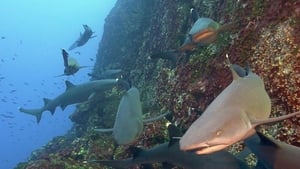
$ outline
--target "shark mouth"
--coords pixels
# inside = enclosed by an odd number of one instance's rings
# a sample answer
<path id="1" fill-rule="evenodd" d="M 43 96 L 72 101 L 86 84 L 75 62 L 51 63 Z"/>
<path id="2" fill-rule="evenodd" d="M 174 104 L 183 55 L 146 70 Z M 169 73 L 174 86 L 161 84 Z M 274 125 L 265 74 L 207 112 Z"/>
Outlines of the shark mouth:
<path id="1" fill-rule="evenodd" d="M 199 155 L 206 154 L 210 154 L 217 151 L 221 150 L 227 147 L 228 145 L 223 144 L 217 145 L 209 145 L 205 144 L 207 145 L 203 145 L 200 147 L 188 148 L 183 151 L 185 151 L 194 153 Z"/>

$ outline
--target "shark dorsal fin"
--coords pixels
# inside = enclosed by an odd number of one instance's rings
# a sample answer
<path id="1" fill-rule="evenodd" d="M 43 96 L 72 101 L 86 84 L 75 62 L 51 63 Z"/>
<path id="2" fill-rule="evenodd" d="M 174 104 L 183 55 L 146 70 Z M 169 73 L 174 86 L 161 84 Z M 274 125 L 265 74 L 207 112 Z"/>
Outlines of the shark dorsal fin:
<path id="1" fill-rule="evenodd" d="M 272 140 L 263 134 L 259 132 L 257 132 L 257 134 L 259 137 L 261 141 L 260 140 L 261 144 L 271 146 L 277 146 L 275 147 L 279 146 Z"/>
<path id="2" fill-rule="evenodd" d="M 73 87 L 77 86 L 75 85 L 69 81 L 67 80 L 65 81 L 66 87 L 66 91 Z"/>
<path id="3" fill-rule="evenodd" d="M 241 78 L 237 72 L 237 70 L 235 70 L 235 67 L 233 67 L 229 59 L 228 53 L 227 55 L 226 53 L 227 64 L 229 65 L 233 78 L 233 80 L 236 80 Z"/>
<path id="4" fill-rule="evenodd" d="M 168 126 L 169 140 L 169 145 L 168 145 L 169 147 L 178 142 L 179 140 L 180 139 L 175 139 L 182 136 L 182 133 L 179 128 L 174 125 L 175 124 L 171 124 Z"/>
<path id="5" fill-rule="evenodd" d="M 144 150 L 140 148 L 132 146 L 128 148 L 130 149 L 129 150 L 133 155 L 133 159 L 134 159 L 140 155 Z"/>

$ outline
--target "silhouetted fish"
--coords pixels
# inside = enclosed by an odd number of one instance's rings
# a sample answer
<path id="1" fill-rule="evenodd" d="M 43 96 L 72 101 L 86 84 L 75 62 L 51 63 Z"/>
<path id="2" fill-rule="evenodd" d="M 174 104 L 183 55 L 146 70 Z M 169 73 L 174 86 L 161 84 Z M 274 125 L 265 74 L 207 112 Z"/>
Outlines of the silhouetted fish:
<path id="1" fill-rule="evenodd" d="M 90 96 L 96 92 L 104 91 L 109 89 L 116 85 L 120 81 L 117 79 L 106 79 L 104 80 L 98 80 L 92 81 L 77 85 L 75 85 L 68 81 L 64 82 L 66 83 L 66 91 L 52 100 L 44 98 L 44 106 L 40 108 L 36 109 L 25 109 L 21 107 L 18 109 L 22 112 L 36 116 L 37 122 L 41 121 L 42 112 L 49 110 L 53 115 L 57 106 L 60 106 L 63 111 L 68 105 L 69 105 L 82 102 L 87 101 Z"/>

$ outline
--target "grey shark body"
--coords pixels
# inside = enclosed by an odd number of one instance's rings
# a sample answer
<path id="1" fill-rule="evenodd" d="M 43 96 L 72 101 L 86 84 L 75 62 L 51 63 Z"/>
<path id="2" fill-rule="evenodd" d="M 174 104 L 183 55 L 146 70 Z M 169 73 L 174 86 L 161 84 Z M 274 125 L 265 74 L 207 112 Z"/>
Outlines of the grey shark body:
<path id="1" fill-rule="evenodd" d="M 240 68 L 229 63 L 233 78 L 232 83 L 223 90 L 207 108 L 203 113 L 189 128 L 180 140 L 180 148 L 183 150 L 190 150 L 194 151 L 198 154 L 206 154 L 221 150 L 229 146 L 254 134 L 255 132 L 255 127 L 262 124 L 278 121 L 297 115 L 300 112 L 293 113 L 283 116 L 273 118 L 269 118 L 271 111 L 271 101 L 265 89 L 263 80 L 249 69 L 242 71 Z"/>
<path id="2" fill-rule="evenodd" d="M 103 80 L 99 80 L 83 83 L 84 84 L 75 85 L 68 81 L 64 82 L 66 83 L 66 91 L 55 98 L 51 100 L 49 99 L 44 98 L 44 106 L 40 108 L 36 109 L 31 109 L 19 108 L 20 111 L 28 114 L 36 116 L 36 118 L 38 123 L 41 119 L 42 113 L 47 110 L 54 114 L 56 107 L 60 106 L 63 110 L 69 105 L 82 102 L 89 100 L 88 99 L 93 93 L 107 90 L 111 88 L 115 85 L 117 84 L 118 80 L 116 79 L 107 79 Z"/>
<path id="3" fill-rule="evenodd" d="M 77 47 L 83 46 L 89 39 L 94 37 L 96 37 L 91 35 L 93 35 L 93 31 L 91 29 L 88 25 L 83 25 L 84 29 L 84 33 L 80 33 L 80 35 L 78 39 L 70 46 L 68 50 L 71 50 Z"/>
<path id="4" fill-rule="evenodd" d="M 150 120 L 143 120 L 143 116 L 141 104 L 140 99 L 140 95 L 139 90 L 135 87 L 131 87 L 124 95 L 121 99 L 113 128 L 109 129 L 93 129 L 97 132 L 113 132 L 114 139 L 118 145 L 124 145 L 129 144 L 137 140 L 137 139 L 141 134 L 143 130 L 143 127 L 144 123 L 149 122 L 160 119 L 161 118 L 165 116 L 166 114 L 157 117 Z"/>
<path id="5" fill-rule="evenodd" d="M 292 145 L 287 144 L 283 142 L 278 141 L 274 139 L 269 138 L 258 132 L 256 136 L 256 134 L 252 136 L 245 140 L 245 143 L 248 148 L 256 155 L 260 163 L 261 164 L 267 169 L 299 169 L 300 167 L 300 148 Z"/>
<path id="6" fill-rule="evenodd" d="M 186 169 L 248 169 L 247 165 L 236 158 L 233 155 L 226 151 L 220 151 L 212 154 L 206 155 L 197 155 L 191 152 L 185 152 L 180 150 L 178 140 L 172 140 L 171 142 L 167 142 L 156 146 L 150 149 L 145 150 L 135 147 L 130 149 L 133 153 L 133 157 L 128 159 L 120 160 L 96 160 L 90 161 L 117 168 L 128 168 L 135 165 L 154 163 L 166 163 L 185 168 Z M 170 133 L 170 129 L 171 125 L 169 127 L 169 135 Z M 171 134 L 170 137 L 174 137 Z"/>

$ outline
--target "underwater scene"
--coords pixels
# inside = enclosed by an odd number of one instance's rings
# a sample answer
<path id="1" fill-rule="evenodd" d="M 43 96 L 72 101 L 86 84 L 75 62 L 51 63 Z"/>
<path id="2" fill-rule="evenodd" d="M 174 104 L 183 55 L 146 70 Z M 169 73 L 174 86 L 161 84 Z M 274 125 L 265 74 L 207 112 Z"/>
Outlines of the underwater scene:
<path id="1" fill-rule="evenodd" d="M 1 19 L 0 36 L 0 108 L 1 138 L 0 169 L 107 169 L 112 168 L 143 169 L 300 169 L 300 0 L 148 0 L 108 0 L 70 1 L 6 0 L 0 2 Z"/>

